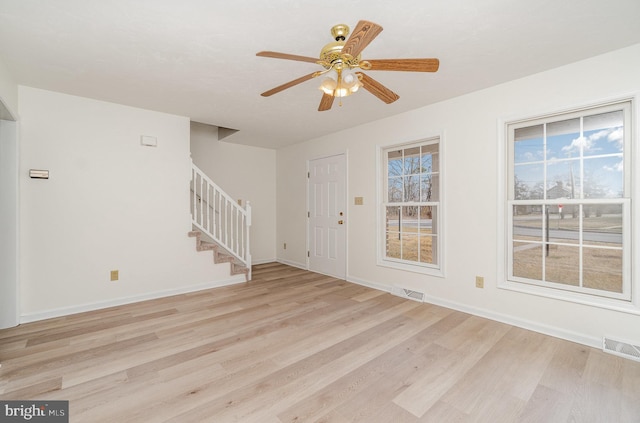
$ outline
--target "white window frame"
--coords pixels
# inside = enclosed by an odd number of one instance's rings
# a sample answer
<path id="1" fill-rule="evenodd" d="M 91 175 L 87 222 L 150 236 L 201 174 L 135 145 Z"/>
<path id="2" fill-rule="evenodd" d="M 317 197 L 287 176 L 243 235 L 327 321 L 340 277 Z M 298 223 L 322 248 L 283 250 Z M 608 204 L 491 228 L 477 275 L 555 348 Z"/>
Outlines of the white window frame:
<path id="1" fill-rule="evenodd" d="M 640 150 L 637 146 L 638 93 L 627 97 L 611 99 L 588 105 L 583 105 L 534 116 L 514 117 L 507 119 L 498 119 L 498 145 L 499 159 L 498 178 L 499 182 L 498 191 L 498 288 L 551 298 L 636 314 L 640 314 L 640 293 L 638 264 L 640 232 L 637 227 L 640 221 L 639 210 L 633 203 L 633 198 L 640 198 L 640 173 L 633 168 L 640 165 Z M 555 285 L 551 283 L 533 283 L 529 280 L 525 282 L 509 277 L 512 273 L 512 245 L 513 239 L 511 213 L 512 202 L 509 197 L 513 191 L 513 164 L 510 152 L 512 147 L 509 132 L 509 126 L 527 122 L 526 126 L 533 125 L 540 121 L 546 122 L 571 118 L 571 115 L 586 115 L 601 108 L 605 109 L 610 106 L 618 107 L 624 103 L 631 103 L 625 117 L 625 134 L 626 138 L 623 157 L 625 170 L 624 180 L 625 190 L 623 197 L 609 202 L 621 204 L 623 208 L 623 279 L 623 294 L 617 295 L 602 296 L 595 292 L 583 289 L 578 292 L 564 285 Z M 548 200 L 530 200 L 537 204 L 543 203 Z M 575 200 L 584 204 L 593 200 Z"/>
<path id="2" fill-rule="evenodd" d="M 440 133 L 423 138 L 417 141 L 406 142 L 397 144 L 377 146 L 377 221 L 378 225 L 377 234 L 377 265 L 395 269 L 408 271 L 440 277 L 444 277 L 444 235 L 443 231 L 444 225 L 444 178 L 444 154 L 443 141 L 444 135 Z M 408 204 L 412 205 L 431 205 L 436 206 L 438 211 L 437 219 L 437 235 L 435 239 L 438 259 L 436 264 L 417 262 L 386 257 L 386 206 L 395 204 L 388 202 L 388 186 L 387 151 L 397 149 L 407 149 L 430 144 L 438 144 L 438 176 L 439 200 Z"/>

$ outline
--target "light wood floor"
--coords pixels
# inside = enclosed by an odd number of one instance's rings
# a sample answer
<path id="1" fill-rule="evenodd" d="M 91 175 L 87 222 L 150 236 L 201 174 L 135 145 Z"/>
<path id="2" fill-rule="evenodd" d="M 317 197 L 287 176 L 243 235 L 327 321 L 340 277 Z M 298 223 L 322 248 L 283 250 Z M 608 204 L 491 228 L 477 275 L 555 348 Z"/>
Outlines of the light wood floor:
<path id="1" fill-rule="evenodd" d="M 415 302 L 321 275 L 274 263 L 256 266 L 250 283 L 215 289 L 28 324 L 0 331 L 0 399 L 70 400 L 71 422 L 245 422 L 268 423 L 297 422 L 581 422 L 640 422 L 640 364 L 584 346 L 436 306 Z"/>

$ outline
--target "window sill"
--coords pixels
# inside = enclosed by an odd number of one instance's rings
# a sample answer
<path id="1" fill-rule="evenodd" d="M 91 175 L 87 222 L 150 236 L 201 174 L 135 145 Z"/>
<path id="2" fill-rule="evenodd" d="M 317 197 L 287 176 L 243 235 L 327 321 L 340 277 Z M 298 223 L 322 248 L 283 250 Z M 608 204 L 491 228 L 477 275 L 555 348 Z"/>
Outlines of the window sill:
<path id="1" fill-rule="evenodd" d="M 505 281 L 498 284 L 498 288 L 543 297 L 610 310 L 614 311 L 627 313 L 636 315 L 640 315 L 640 308 L 636 302 L 632 301 L 614 299 L 579 293 L 570 292 L 557 289 L 531 285 L 525 283 L 508 281 Z"/>
<path id="2" fill-rule="evenodd" d="M 444 278 L 444 272 L 439 268 L 423 266 L 418 264 L 414 265 L 406 263 L 391 261 L 378 258 L 377 263 L 378 266 L 390 268 L 398 270 L 406 271 L 433 276 L 437 277 Z"/>

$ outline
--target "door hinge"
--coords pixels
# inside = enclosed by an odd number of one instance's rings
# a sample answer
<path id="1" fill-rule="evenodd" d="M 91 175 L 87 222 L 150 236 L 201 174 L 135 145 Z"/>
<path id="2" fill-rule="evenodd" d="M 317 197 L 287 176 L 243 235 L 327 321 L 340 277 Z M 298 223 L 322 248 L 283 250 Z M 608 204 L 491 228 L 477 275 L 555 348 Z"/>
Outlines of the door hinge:
<path id="1" fill-rule="evenodd" d="M 308 211 L 308 218 L 310 218 L 310 211 Z"/>
<path id="2" fill-rule="evenodd" d="M 310 251 L 307 252 L 307 257 L 310 257 Z"/>
<path id="3" fill-rule="evenodd" d="M 308 172 L 308 174 L 307 175 L 309 179 L 310 177 L 310 172 Z"/>

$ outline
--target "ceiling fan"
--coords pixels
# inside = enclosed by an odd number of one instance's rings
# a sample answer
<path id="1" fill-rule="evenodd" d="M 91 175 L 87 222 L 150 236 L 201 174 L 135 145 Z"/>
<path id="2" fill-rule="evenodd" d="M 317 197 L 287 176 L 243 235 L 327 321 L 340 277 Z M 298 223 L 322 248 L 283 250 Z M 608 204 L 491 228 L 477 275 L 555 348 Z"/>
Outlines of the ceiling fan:
<path id="1" fill-rule="evenodd" d="M 324 76 L 320 88 L 323 92 L 318 111 L 325 111 L 331 108 L 335 97 L 344 97 L 352 94 L 362 87 L 383 101 L 388 104 L 400 99 L 398 95 L 371 77 L 357 70 L 387 71 L 436 72 L 439 67 L 439 60 L 435 58 L 401 59 L 381 59 L 361 60 L 361 52 L 379 35 L 383 28 L 372 22 L 360 20 L 349 38 L 349 26 L 342 24 L 336 25 L 330 30 L 335 41 L 328 44 L 323 47 L 318 58 L 309 57 L 269 51 L 260 51 L 257 56 L 314 63 L 323 66 L 323 70 L 317 71 L 288 82 L 265 92 L 260 95 L 267 97 L 316 77 Z"/>

